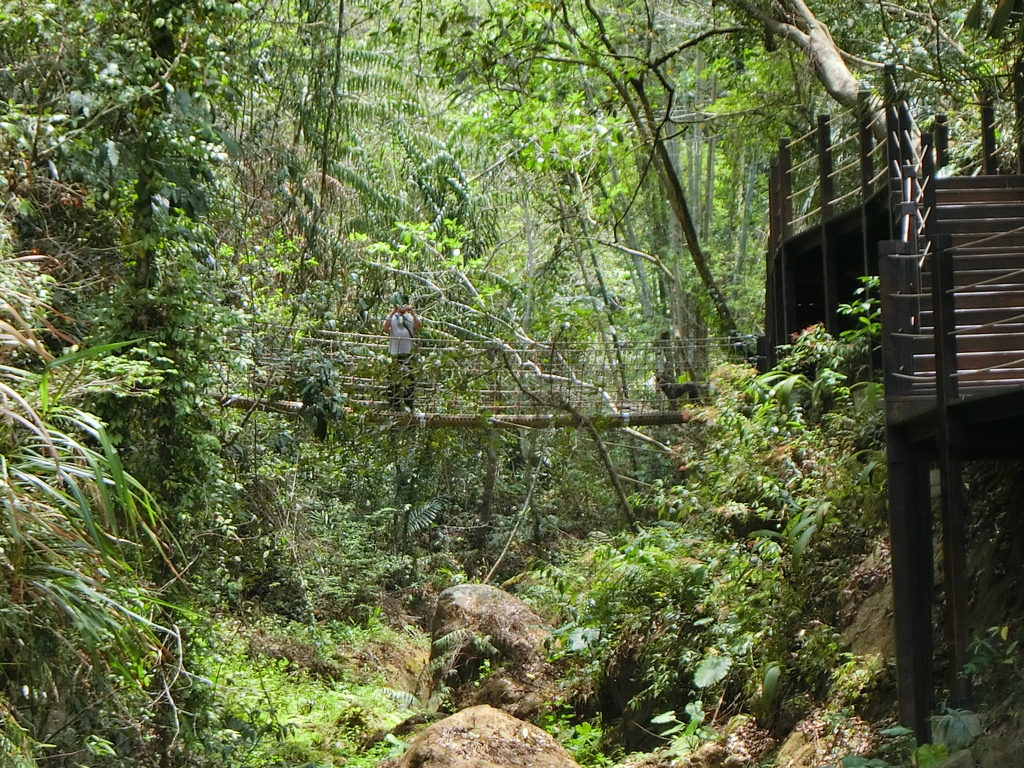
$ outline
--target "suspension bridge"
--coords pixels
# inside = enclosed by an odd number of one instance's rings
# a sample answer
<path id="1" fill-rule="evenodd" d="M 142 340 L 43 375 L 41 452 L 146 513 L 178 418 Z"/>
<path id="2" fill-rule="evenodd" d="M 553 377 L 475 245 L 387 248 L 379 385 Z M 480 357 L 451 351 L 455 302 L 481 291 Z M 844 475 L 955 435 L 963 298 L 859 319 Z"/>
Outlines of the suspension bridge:
<path id="1" fill-rule="evenodd" d="M 287 413 L 301 411 L 315 402 L 329 405 L 338 417 L 411 426 L 461 428 L 536 428 L 572 426 L 584 423 L 599 427 L 632 427 L 686 423 L 692 407 L 702 402 L 706 373 L 724 361 L 758 365 L 757 338 L 747 336 L 639 341 L 516 343 L 430 337 L 429 319 L 407 368 L 398 366 L 388 353 L 387 336 L 317 329 L 300 331 L 282 326 L 265 326 L 249 336 L 240 350 L 252 360 L 251 371 L 260 371 L 258 379 L 232 381 L 231 394 L 221 397 L 221 405 Z M 288 380 L 304 391 L 302 399 L 267 396 Z"/>

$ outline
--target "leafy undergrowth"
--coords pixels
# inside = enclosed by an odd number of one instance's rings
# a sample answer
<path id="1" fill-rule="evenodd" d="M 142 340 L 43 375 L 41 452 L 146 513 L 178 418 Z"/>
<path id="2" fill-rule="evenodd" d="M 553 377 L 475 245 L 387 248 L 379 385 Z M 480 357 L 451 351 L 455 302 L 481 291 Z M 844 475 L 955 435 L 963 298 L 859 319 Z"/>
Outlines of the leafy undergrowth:
<path id="1" fill-rule="evenodd" d="M 341 624 L 310 626 L 264 617 L 252 623 L 223 622 L 209 641 L 208 675 L 220 704 L 220 726 L 209 730 L 217 735 L 206 743 L 206 751 L 232 765 L 259 768 L 288 765 L 347 766 L 374 766 L 402 747 L 401 742 L 383 735 L 418 709 L 414 693 L 417 672 L 425 662 L 430 643 L 414 630 L 398 631 L 372 617 L 365 625 Z"/>

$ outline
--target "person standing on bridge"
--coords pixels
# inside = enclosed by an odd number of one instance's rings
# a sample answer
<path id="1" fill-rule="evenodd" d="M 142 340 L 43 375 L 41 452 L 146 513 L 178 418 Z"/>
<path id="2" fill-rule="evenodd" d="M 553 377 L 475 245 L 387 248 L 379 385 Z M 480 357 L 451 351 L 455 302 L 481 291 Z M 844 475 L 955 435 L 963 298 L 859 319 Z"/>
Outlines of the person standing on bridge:
<path id="1" fill-rule="evenodd" d="M 413 339 L 422 326 L 422 321 L 408 301 L 406 294 L 396 294 L 394 298 L 394 306 L 384 323 L 382 331 L 390 337 L 389 352 L 393 360 L 391 385 L 388 390 L 388 401 L 391 407 L 397 410 L 406 409 L 411 411 L 413 407 L 415 384 L 411 361 L 414 345 Z"/>

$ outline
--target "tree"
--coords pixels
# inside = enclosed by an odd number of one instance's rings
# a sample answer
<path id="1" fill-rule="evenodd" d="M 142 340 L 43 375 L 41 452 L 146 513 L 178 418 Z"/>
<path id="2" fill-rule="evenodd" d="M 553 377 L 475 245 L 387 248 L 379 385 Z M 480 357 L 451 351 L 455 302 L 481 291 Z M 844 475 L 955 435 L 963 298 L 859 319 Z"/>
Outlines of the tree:
<path id="1" fill-rule="evenodd" d="M 677 161 L 669 147 L 677 129 L 668 118 L 676 103 L 676 90 L 667 71 L 681 56 L 709 38 L 735 31 L 735 27 L 710 29 L 681 41 L 672 38 L 677 27 L 660 24 L 651 10 L 632 14 L 587 3 L 578 14 L 576 6 L 556 2 L 546 11 L 531 9 L 526 14 L 517 6 L 494 5 L 488 16 L 468 18 L 457 6 L 440 12 L 442 29 L 462 26 L 467 32 L 459 38 L 460 56 L 453 57 L 447 47 L 436 51 L 436 63 L 442 75 L 464 85 L 474 83 L 503 98 L 506 110 L 523 109 L 534 93 L 541 102 L 569 88 L 584 95 L 588 109 L 593 115 L 626 113 L 632 125 L 631 147 L 641 178 L 653 171 L 683 238 L 706 296 L 723 332 L 736 332 L 736 321 L 700 241 Z"/>
<path id="2" fill-rule="evenodd" d="M 848 55 L 836 43 L 827 25 L 820 21 L 803 0 L 784 0 L 780 4 L 765 8 L 747 0 L 727 0 L 729 4 L 762 25 L 769 35 L 777 36 L 794 44 L 803 52 L 826 91 L 842 106 L 852 109 L 864 109 L 864 86 L 847 65 Z"/>

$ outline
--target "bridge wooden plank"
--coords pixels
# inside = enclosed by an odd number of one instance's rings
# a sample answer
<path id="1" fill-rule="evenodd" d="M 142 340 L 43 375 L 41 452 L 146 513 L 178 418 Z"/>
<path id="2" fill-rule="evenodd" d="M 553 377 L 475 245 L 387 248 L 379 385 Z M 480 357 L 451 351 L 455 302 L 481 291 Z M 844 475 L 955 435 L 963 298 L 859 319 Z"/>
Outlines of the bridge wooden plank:
<path id="1" fill-rule="evenodd" d="M 1024 218 L 1024 199 L 1010 198 L 984 201 L 980 202 L 963 198 L 956 198 L 941 203 L 937 210 L 936 219 L 945 222 L 958 222 L 963 220 L 986 219 L 990 218 L 1003 219 L 1019 219 Z"/>
<path id="2" fill-rule="evenodd" d="M 960 190 L 975 191 L 983 189 L 1024 190 L 1024 176 L 1012 175 L 977 175 L 973 176 L 951 176 L 939 177 L 935 179 L 937 191 L 950 190 Z"/>

